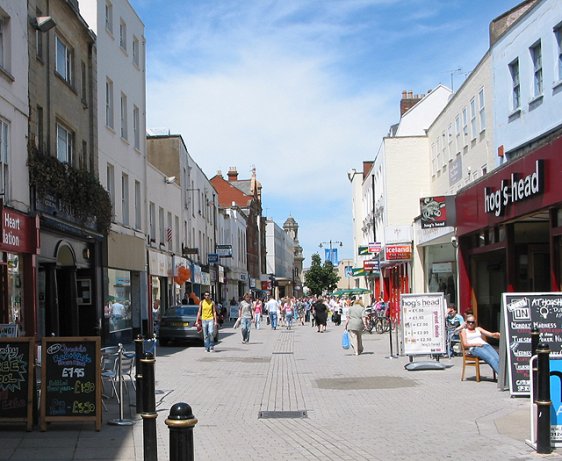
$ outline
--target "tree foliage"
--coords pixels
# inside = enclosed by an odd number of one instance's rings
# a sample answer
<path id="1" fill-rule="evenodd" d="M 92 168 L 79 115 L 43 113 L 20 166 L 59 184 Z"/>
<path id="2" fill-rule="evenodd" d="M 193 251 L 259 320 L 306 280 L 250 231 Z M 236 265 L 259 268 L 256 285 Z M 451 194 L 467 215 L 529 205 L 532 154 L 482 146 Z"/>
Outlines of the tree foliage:
<path id="1" fill-rule="evenodd" d="M 325 291 L 330 292 L 335 289 L 340 278 L 335 271 L 331 261 L 325 261 L 323 265 L 320 257 L 317 253 L 312 255 L 311 260 L 312 260 L 310 268 L 305 275 L 305 285 L 309 288 L 311 293 L 315 295 L 320 295 Z"/>

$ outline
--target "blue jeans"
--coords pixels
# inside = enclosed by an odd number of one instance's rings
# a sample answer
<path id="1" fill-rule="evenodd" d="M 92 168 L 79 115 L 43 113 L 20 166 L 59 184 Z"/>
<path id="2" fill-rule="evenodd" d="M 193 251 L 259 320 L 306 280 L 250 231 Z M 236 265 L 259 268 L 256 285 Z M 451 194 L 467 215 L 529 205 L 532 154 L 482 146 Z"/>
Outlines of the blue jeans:
<path id="1" fill-rule="evenodd" d="M 243 342 L 244 341 L 249 343 L 250 335 L 252 318 L 242 318 L 241 321 L 241 328 Z"/>
<path id="2" fill-rule="evenodd" d="M 471 347 L 469 350 L 472 355 L 479 358 L 483 360 L 490 365 L 493 370 L 498 374 L 499 364 L 499 356 L 495 349 L 489 344 L 485 344 L 480 347 Z"/>
<path id="3" fill-rule="evenodd" d="M 293 315 L 292 313 L 290 314 L 286 314 L 285 317 L 288 330 L 289 329 L 291 328 L 293 320 Z"/>
<path id="4" fill-rule="evenodd" d="M 271 325 L 271 328 L 275 330 L 277 328 L 277 324 L 278 316 L 276 312 L 272 312 L 270 313 L 269 313 Z"/>
<path id="5" fill-rule="evenodd" d="M 214 348 L 214 338 L 213 340 L 214 332 L 214 319 L 208 320 L 202 320 L 202 326 L 204 338 L 204 344 L 207 351 Z"/>

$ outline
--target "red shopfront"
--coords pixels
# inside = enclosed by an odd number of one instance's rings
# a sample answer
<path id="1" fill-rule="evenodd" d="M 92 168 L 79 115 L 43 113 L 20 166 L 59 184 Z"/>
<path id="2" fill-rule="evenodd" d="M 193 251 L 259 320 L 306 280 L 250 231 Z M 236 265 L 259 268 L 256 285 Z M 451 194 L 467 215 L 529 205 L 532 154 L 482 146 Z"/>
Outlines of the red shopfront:
<path id="1" fill-rule="evenodd" d="M 411 268 L 412 248 L 412 244 L 389 244 L 384 246 L 384 260 L 381 264 L 384 284 L 384 294 L 385 300 L 388 304 L 390 317 L 395 321 L 400 323 L 400 295 L 403 293 L 410 293 L 410 276 Z"/>
<path id="2" fill-rule="evenodd" d="M 5 207 L 1 210 L 2 228 L 2 237 L 0 244 L 0 323 L 17 323 L 20 335 L 35 336 L 37 332 L 36 305 L 36 257 L 39 239 L 38 228 L 38 220 L 34 217 L 30 217 L 16 210 Z"/>
<path id="3" fill-rule="evenodd" d="M 501 296 L 503 292 L 561 291 L 562 239 L 562 137 L 559 137 L 518 159 L 511 161 L 457 194 L 456 202 L 457 220 L 459 287 L 460 308 L 462 313 L 472 310 L 484 328 L 496 331 L 500 329 Z"/>

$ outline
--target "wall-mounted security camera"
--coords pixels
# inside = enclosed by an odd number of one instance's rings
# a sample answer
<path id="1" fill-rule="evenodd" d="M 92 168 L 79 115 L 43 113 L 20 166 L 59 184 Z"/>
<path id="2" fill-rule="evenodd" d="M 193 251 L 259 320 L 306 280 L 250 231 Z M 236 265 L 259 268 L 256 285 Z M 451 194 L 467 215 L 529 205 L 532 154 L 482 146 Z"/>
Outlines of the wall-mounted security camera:
<path id="1" fill-rule="evenodd" d="M 167 184 L 171 184 L 175 182 L 176 177 L 174 176 L 164 177 L 164 182 Z"/>
<path id="2" fill-rule="evenodd" d="M 456 248 L 458 247 L 458 241 L 456 236 L 452 236 L 451 239 L 451 245 Z"/>

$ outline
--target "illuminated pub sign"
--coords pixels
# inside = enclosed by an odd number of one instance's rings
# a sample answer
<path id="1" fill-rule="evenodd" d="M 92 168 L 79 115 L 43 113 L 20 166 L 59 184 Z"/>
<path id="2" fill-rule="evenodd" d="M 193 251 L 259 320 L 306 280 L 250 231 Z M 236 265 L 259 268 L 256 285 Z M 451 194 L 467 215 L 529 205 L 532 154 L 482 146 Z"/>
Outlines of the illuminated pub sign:
<path id="1" fill-rule="evenodd" d="M 420 203 L 421 225 L 422 229 L 439 228 L 449 226 L 455 226 L 455 196 L 436 196 L 434 197 L 425 197 L 420 199 Z"/>

